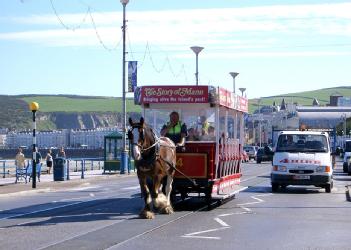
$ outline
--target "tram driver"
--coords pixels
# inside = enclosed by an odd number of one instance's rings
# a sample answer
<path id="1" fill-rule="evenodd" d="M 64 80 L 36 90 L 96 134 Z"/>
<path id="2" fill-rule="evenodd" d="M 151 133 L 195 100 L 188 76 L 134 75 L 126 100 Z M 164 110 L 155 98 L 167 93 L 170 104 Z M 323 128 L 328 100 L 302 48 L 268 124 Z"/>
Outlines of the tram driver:
<path id="1" fill-rule="evenodd" d="M 178 112 L 174 111 L 170 113 L 170 121 L 162 127 L 160 134 L 163 136 L 170 138 L 175 144 L 178 147 L 183 147 L 185 143 L 185 139 L 187 136 L 187 126 L 179 120 L 179 116 Z"/>

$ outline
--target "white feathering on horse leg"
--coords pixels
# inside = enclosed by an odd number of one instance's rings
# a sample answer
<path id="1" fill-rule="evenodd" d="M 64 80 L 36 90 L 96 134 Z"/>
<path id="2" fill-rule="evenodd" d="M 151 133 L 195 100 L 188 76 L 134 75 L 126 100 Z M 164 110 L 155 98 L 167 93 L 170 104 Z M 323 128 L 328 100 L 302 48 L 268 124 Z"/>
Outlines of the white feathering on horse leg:
<path id="1" fill-rule="evenodd" d="M 154 207 L 158 209 L 162 209 L 167 206 L 167 200 L 165 195 L 162 192 L 158 194 L 157 199 L 156 197 L 153 201 L 154 205 Z"/>
<path id="2" fill-rule="evenodd" d="M 167 206 L 171 206 L 170 198 L 172 189 L 173 177 L 169 175 L 167 177 L 166 192 Z"/>

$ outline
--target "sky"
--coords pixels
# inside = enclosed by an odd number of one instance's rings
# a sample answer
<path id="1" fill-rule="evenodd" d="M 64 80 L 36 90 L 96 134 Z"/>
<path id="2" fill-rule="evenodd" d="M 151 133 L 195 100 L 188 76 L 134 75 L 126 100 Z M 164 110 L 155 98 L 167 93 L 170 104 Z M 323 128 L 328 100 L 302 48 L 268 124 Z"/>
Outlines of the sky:
<path id="1" fill-rule="evenodd" d="M 351 85 L 351 1 L 327 0 L 280 0 L 179 0 L 175 1 L 155 0 L 130 0 L 126 7 L 127 28 L 126 33 L 126 61 L 138 61 L 138 85 L 195 85 L 196 57 L 189 47 L 194 46 L 205 47 L 198 56 L 199 85 L 210 85 L 219 86 L 232 90 L 234 82 L 229 72 L 239 72 L 235 80 L 236 92 L 240 93 L 239 88 L 246 88 L 247 98 L 254 98 L 334 87 Z M 122 33 L 123 7 L 119 0 L 0 0 L 0 94 L 7 95 L 30 94 L 63 94 L 101 96 L 122 96 Z"/>

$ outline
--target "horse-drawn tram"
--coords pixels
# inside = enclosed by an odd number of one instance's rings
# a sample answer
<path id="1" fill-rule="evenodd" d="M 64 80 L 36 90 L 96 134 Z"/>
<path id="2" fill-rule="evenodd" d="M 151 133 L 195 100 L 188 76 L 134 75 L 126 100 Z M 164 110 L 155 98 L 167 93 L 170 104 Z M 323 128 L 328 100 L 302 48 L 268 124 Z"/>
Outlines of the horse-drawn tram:
<path id="1" fill-rule="evenodd" d="M 168 123 L 172 112 L 178 112 L 181 125 L 185 124 L 187 133 L 185 147 L 177 147 L 176 154 L 176 166 L 172 189 L 173 194 L 180 194 L 183 199 L 190 193 L 203 193 L 208 200 L 226 198 L 240 191 L 240 185 L 242 154 L 244 139 L 244 115 L 248 110 L 248 103 L 247 99 L 221 87 L 207 86 L 143 86 L 136 89 L 134 95 L 135 103 L 142 106 L 142 115 L 145 119 L 145 123 L 153 129 L 158 137 L 164 125 Z"/>

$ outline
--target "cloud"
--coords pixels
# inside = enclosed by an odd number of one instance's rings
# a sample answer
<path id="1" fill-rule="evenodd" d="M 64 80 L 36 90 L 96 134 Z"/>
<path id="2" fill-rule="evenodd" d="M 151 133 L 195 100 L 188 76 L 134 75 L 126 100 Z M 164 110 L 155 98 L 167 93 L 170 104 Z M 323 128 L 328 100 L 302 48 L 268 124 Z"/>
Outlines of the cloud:
<path id="1" fill-rule="evenodd" d="M 134 48 L 142 49 L 146 43 L 164 48 L 170 48 L 174 51 L 181 50 L 197 43 L 209 48 L 215 48 L 219 46 L 223 48 L 241 50 L 270 48 L 284 44 L 290 45 L 295 38 L 295 45 L 306 41 L 306 37 L 317 36 L 320 43 L 325 38 L 336 37 L 342 41 L 351 38 L 351 17 L 348 12 L 351 8 L 351 3 L 338 3 L 336 4 L 284 5 L 237 8 L 148 11 L 127 11 L 128 27 L 128 36 Z M 121 12 L 107 12 L 93 13 L 85 12 L 77 14 L 48 15 L 13 18 L 11 22 L 37 29 L 28 31 L 0 33 L 0 40 L 12 40 L 35 43 L 48 46 L 101 46 L 101 42 L 110 47 L 115 46 L 121 39 Z M 73 31 L 65 29 L 60 22 L 71 28 L 81 27 Z M 221 53 L 217 55 L 225 56 Z"/>

